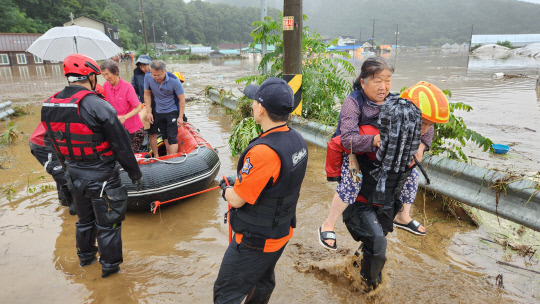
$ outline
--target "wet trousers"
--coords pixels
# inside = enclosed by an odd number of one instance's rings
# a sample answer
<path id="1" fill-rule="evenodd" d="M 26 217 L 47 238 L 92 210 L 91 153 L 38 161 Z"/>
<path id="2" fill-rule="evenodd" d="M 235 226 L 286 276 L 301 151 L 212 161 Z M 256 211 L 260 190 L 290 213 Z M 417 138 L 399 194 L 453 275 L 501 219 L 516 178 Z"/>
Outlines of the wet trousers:
<path id="1" fill-rule="evenodd" d="M 366 283 L 374 288 L 381 282 L 382 276 L 382 270 L 386 261 L 385 255 L 387 246 L 387 241 L 385 237 L 388 231 L 381 226 L 377 210 L 367 204 L 361 203 L 355 203 L 356 207 L 356 215 L 353 217 L 343 215 L 346 220 L 346 225 L 354 239 L 362 242 L 362 250 L 361 275 L 366 279 Z"/>
<path id="2" fill-rule="evenodd" d="M 122 253 L 121 222 L 125 216 L 125 207 L 127 203 L 127 192 L 122 185 L 117 172 L 105 182 L 99 182 L 67 175 L 68 185 L 74 195 L 78 218 L 79 220 L 76 224 L 76 238 L 77 254 L 81 262 L 86 262 L 94 259 L 99 249 L 100 261 L 103 269 L 113 269 L 119 266 L 123 262 Z M 124 209 L 118 211 L 119 204 Z"/>
<path id="3" fill-rule="evenodd" d="M 285 246 L 275 252 L 264 252 L 260 250 L 249 248 L 243 243 L 240 244 L 236 243 L 233 236 L 233 240 L 227 249 L 223 258 L 219 273 L 214 285 L 214 303 L 220 304 L 225 303 L 239 303 L 246 297 L 245 304 L 261 304 L 268 303 L 275 286 L 275 266 L 282 254 Z"/>
<path id="4" fill-rule="evenodd" d="M 58 198 L 63 206 L 70 206 L 73 201 L 72 195 L 68 189 L 64 170 L 62 166 L 52 150 L 46 147 L 30 143 L 30 150 L 32 154 L 45 169 L 53 178 L 55 180 L 58 194 Z"/>

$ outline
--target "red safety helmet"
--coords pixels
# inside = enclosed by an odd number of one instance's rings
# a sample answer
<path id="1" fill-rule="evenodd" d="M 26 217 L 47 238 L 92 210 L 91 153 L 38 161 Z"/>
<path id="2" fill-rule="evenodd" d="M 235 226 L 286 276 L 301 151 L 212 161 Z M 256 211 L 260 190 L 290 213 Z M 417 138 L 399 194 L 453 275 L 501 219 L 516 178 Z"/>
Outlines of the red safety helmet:
<path id="1" fill-rule="evenodd" d="M 85 55 L 79 54 L 71 54 L 65 58 L 63 66 L 64 70 L 64 75 L 73 74 L 84 76 L 94 73 L 97 75 L 101 74 L 100 68 L 96 61 L 89 57 Z"/>

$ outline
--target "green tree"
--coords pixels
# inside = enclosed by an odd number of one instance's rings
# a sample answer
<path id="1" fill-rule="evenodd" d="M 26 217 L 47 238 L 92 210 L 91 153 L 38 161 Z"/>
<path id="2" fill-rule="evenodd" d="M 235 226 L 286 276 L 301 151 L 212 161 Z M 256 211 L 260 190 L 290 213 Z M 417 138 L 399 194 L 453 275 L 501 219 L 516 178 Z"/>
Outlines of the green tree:
<path id="1" fill-rule="evenodd" d="M 19 10 L 18 6 L 14 4 L 11 0 L 0 0 L 0 6 L 2 9 L 0 12 L 0 32 L 28 33 L 35 33 L 43 31 L 45 27 L 40 21 L 36 21 L 31 18 L 28 18 L 25 13 Z"/>

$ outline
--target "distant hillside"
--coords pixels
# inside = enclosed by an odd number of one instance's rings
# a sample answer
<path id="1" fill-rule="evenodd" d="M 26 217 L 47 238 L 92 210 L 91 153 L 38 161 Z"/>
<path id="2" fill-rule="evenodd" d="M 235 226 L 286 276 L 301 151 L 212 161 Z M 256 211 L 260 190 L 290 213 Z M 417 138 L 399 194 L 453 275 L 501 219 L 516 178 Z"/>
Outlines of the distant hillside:
<path id="1" fill-rule="evenodd" d="M 447 42 L 452 43 L 468 42 L 473 23 L 475 34 L 515 34 L 540 33 L 540 5 L 516 0 L 456 0 L 452 1 L 440 0 L 387 0 L 383 1 L 361 0 L 304 0 L 303 5 L 303 13 L 310 18 L 304 25 L 316 30 L 321 34 L 326 34 L 335 37 L 339 35 L 348 35 L 365 40 L 372 36 L 373 27 L 371 27 L 375 18 L 375 41 L 380 44 L 395 43 L 396 24 L 399 24 L 399 43 L 407 45 L 441 45 Z M 260 7 L 260 1 L 246 0 L 205 0 L 210 3 L 226 3 L 230 5 Z M 268 6 L 283 9 L 283 0 L 267 0 Z"/>

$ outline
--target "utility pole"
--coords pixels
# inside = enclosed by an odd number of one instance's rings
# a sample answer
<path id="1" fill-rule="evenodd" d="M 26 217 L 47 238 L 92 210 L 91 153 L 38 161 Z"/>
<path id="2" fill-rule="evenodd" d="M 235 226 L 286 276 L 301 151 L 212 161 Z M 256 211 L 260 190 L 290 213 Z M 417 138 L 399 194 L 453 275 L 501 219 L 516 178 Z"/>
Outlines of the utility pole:
<path id="1" fill-rule="evenodd" d="M 148 44 L 147 37 L 145 22 L 144 13 L 143 0 L 140 0 L 140 7 L 142 23 L 143 33 L 143 42 L 145 45 L 147 55 L 148 53 L 148 47 L 147 42 Z"/>
<path id="2" fill-rule="evenodd" d="M 153 44 L 154 54 L 156 54 L 156 44 L 155 31 L 154 22 L 152 22 L 153 36 Z"/>
<path id="3" fill-rule="evenodd" d="M 396 32 L 395 49 L 395 60 L 394 67 L 397 60 L 398 43 L 399 28 L 399 26 L 397 23 L 396 25 Z"/>
<path id="4" fill-rule="evenodd" d="M 267 1 L 265 0 L 261 0 L 261 20 L 263 23 L 267 14 Z M 263 38 L 261 45 L 261 57 L 264 58 L 265 54 L 266 56 L 267 50 L 266 45 L 264 40 Z M 265 64 L 262 69 L 262 73 L 265 74 L 267 73 L 267 65 Z"/>
<path id="5" fill-rule="evenodd" d="M 375 17 L 373 20 L 372 18 L 373 23 L 372 28 L 372 50 L 375 51 L 374 32 L 375 34 L 375 19 L 376 21 Z"/>
<path id="6" fill-rule="evenodd" d="M 472 45 L 472 38 L 474 26 L 474 24 L 472 24 L 471 27 L 471 32 L 470 36 L 469 47 L 468 52 L 470 53 Z"/>
<path id="7" fill-rule="evenodd" d="M 287 81 L 293 90 L 295 97 L 295 109 L 292 114 L 295 115 L 301 115 L 302 105 L 301 93 L 302 91 L 302 33 L 303 29 L 302 10 L 302 0 L 284 0 L 283 27 L 284 61 L 283 59 L 283 77 L 285 81 Z"/>
<path id="8" fill-rule="evenodd" d="M 241 55 L 241 51 L 242 47 L 241 48 L 242 40 L 242 25 L 240 25 L 239 28 L 239 55 Z"/>

